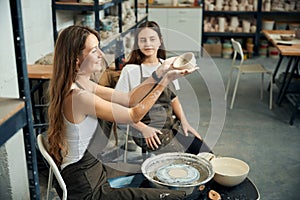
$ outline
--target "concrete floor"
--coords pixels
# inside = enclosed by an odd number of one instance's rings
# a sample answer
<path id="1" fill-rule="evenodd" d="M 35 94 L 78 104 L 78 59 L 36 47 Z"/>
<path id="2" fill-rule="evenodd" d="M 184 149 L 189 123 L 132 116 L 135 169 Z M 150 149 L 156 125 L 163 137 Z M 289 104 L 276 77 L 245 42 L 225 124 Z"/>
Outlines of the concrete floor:
<path id="1" fill-rule="evenodd" d="M 233 110 L 229 109 L 231 98 L 228 98 L 226 113 L 226 117 L 222 133 L 218 139 L 214 149 L 215 154 L 222 156 L 230 156 L 242 159 L 248 163 L 250 167 L 250 172 L 248 177 L 255 183 L 261 194 L 261 199 L 299 199 L 297 191 L 300 187 L 300 179 L 298 175 L 300 172 L 300 150 L 299 146 L 300 138 L 300 119 L 298 114 L 292 127 L 288 124 L 292 110 L 290 105 L 286 100 L 279 106 L 274 103 L 273 110 L 268 110 L 268 100 L 269 94 L 265 88 L 264 101 L 259 100 L 259 85 L 260 77 L 256 75 L 243 75 L 241 79 Z M 230 60 L 218 59 L 213 60 L 222 75 L 225 85 L 227 82 L 230 66 Z M 265 67 L 273 71 L 277 63 L 277 59 L 268 59 L 258 58 L 249 60 L 247 62 L 259 63 L 264 64 Z M 199 130 L 205 130 L 210 122 L 210 115 L 204 112 L 204 116 L 200 121 L 200 126 Z M 203 103 L 203 107 L 210 101 L 206 92 L 201 92 L 201 96 L 207 101 Z M 274 102 L 276 100 L 278 92 L 278 88 L 274 87 Z M 197 83 L 197 77 L 190 77 L 193 85 Z M 266 87 L 267 88 L 269 77 L 265 77 Z M 284 70 L 283 66 L 280 70 Z M 198 89 L 202 91 L 205 89 Z"/>
<path id="2" fill-rule="evenodd" d="M 269 93 L 267 89 L 269 77 L 266 76 L 265 81 L 264 97 L 261 102 L 259 98 L 259 86 L 260 76 L 254 75 L 243 75 L 241 79 L 233 110 L 229 109 L 229 102 L 231 99 L 232 91 L 229 93 L 228 102 L 224 102 L 224 88 L 223 81 L 226 85 L 231 62 L 231 60 L 218 58 L 212 60 L 208 58 L 202 58 L 197 62 L 200 68 L 198 72 L 188 76 L 185 80 L 181 80 L 181 90 L 178 94 L 188 119 L 192 125 L 198 129 L 201 136 L 213 146 L 214 153 L 218 156 L 228 156 L 241 159 L 248 163 L 250 167 L 250 172 L 248 176 L 256 185 L 260 193 L 261 199 L 273 200 L 292 199 L 299 199 L 297 191 L 300 187 L 300 179 L 298 175 L 300 172 L 300 117 L 298 114 L 292 127 L 288 123 L 292 110 L 291 105 L 285 100 L 280 107 L 274 103 L 278 93 L 278 88 L 274 87 L 274 99 L 273 109 L 269 111 L 268 104 Z M 277 60 L 268 58 L 255 58 L 247 60 L 247 62 L 256 62 L 264 64 L 268 69 L 272 70 L 276 67 Z M 45 170 L 41 170 L 40 177 L 42 196 L 44 196 L 47 175 Z M 139 150 L 127 153 L 129 159 L 140 155 Z M 53 199 L 57 199 L 53 191 Z M 123 137 L 119 137 L 121 141 Z"/>

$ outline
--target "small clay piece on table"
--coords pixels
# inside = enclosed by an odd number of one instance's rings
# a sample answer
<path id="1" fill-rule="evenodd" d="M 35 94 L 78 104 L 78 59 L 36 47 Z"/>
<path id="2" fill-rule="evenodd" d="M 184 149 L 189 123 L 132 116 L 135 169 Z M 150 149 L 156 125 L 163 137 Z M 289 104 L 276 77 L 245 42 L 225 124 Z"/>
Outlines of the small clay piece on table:
<path id="1" fill-rule="evenodd" d="M 205 185 L 200 185 L 199 187 L 199 191 L 203 191 L 205 189 Z"/>
<path id="2" fill-rule="evenodd" d="M 212 200 L 221 200 L 221 197 L 219 193 L 213 190 L 210 190 L 208 194 L 208 197 Z"/>

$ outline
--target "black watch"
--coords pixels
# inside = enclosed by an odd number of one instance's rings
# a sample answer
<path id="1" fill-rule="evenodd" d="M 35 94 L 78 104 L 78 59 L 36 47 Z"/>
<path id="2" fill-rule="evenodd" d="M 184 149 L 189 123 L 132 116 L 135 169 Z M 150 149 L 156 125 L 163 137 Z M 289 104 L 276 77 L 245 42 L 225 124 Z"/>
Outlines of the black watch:
<path id="1" fill-rule="evenodd" d="M 160 82 L 162 80 L 163 76 L 159 78 L 158 77 L 155 70 L 154 72 L 153 70 L 152 77 L 156 82 Z"/>

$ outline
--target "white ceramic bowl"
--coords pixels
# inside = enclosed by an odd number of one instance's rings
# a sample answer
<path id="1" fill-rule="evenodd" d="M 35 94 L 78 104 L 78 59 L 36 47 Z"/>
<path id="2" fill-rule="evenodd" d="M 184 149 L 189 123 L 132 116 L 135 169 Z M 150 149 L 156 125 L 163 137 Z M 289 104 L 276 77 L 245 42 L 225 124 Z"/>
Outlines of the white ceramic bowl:
<path id="1" fill-rule="evenodd" d="M 229 157 L 218 157 L 220 158 L 215 158 L 211 160 L 211 163 L 215 172 L 214 179 L 216 182 L 222 185 L 229 187 L 231 187 L 239 184 L 245 180 L 249 172 L 249 168 L 248 164 L 241 160 L 235 158 Z"/>
<path id="2" fill-rule="evenodd" d="M 196 60 L 194 54 L 192 52 L 189 52 L 185 53 L 177 57 L 173 64 L 173 67 L 176 69 L 187 69 L 194 68 L 196 65 Z"/>

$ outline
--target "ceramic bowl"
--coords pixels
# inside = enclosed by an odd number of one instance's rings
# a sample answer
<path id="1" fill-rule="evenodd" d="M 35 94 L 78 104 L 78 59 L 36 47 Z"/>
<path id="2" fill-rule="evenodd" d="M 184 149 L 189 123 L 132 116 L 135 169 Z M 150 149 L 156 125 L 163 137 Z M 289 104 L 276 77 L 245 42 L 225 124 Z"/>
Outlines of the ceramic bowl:
<path id="1" fill-rule="evenodd" d="M 230 157 L 219 157 L 211 160 L 211 163 L 215 172 L 214 179 L 216 182 L 224 186 L 230 187 L 235 186 L 243 182 L 246 178 L 249 172 L 249 167 L 247 163 L 239 159 L 234 158 Z"/>
<path id="2" fill-rule="evenodd" d="M 289 41 L 293 40 L 294 36 L 293 38 L 293 35 L 281 35 L 280 38 L 281 36 L 281 40 L 285 41 Z"/>
<path id="3" fill-rule="evenodd" d="M 144 161 L 141 167 L 141 170 L 144 176 L 148 179 L 151 186 L 153 187 L 160 188 L 177 190 L 181 190 L 186 192 L 186 194 L 191 194 L 195 188 L 206 183 L 212 179 L 214 175 L 213 169 L 211 163 L 203 158 L 197 156 L 192 154 L 184 153 L 179 153 L 175 152 L 173 153 L 163 153 L 149 158 Z"/>
<path id="4" fill-rule="evenodd" d="M 194 54 L 192 52 L 189 52 L 185 53 L 177 57 L 173 64 L 173 67 L 176 69 L 190 69 L 195 67 L 196 65 L 196 60 Z"/>

